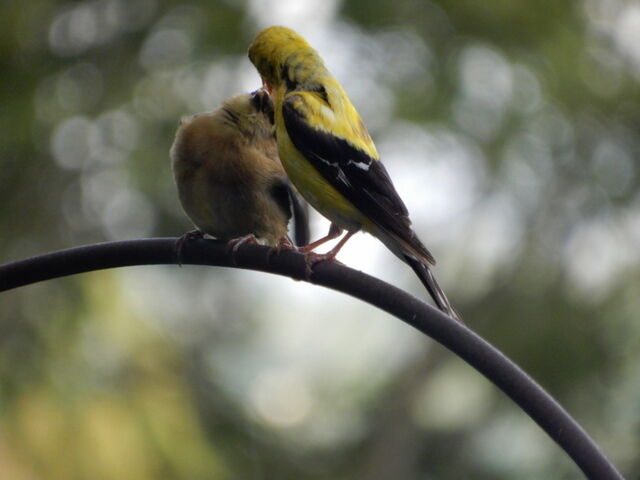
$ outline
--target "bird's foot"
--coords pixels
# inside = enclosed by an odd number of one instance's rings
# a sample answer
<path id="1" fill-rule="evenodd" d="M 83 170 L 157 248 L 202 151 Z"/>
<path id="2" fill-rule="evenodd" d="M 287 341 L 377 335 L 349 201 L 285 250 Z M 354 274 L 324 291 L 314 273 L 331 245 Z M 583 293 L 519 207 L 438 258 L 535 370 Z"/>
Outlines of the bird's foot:
<path id="1" fill-rule="evenodd" d="M 275 254 L 279 255 L 283 251 L 291 251 L 298 252 L 299 250 L 291 241 L 286 235 L 280 239 L 275 247 L 272 247 L 268 250 L 266 258 L 268 264 L 272 256 Z"/>
<path id="2" fill-rule="evenodd" d="M 240 246 L 246 244 L 259 244 L 258 240 L 254 234 L 249 234 L 244 236 L 232 239 L 227 242 L 226 249 L 226 253 L 230 254 L 231 262 L 233 266 L 237 266 L 236 258 L 237 252 Z"/>
<path id="3" fill-rule="evenodd" d="M 331 223 L 329 231 L 327 235 L 315 241 L 303 246 L 298 247 L 298 252 L 307 254 L 305 253 L 312 252 L 316 248 L 321 245 L 327 242 L 336 238 L 341 235 L 343 230 L 335 224 Z"/>
<path id="4" fill-rule="evenodd" d="M 175 257 L 179 266 L 182 266 L 183 262 L 182 252 L 185 242 L 198 239 L 202 239 L 205 233 L 195 228 L 194 230 L 187 232 L 177 239 L 175 243 L 174 250 Z"/>
<path id="5" fill-rule="evenodd" d="M 304 254 L 305 260 L 305 279 L 309 281 L 314 269 L 315 265 L 322 262 L 331 262 L 343 265 L 342 263 L 336 259 L 337 252 L 330 251 L 323 254 L 312 252 L 308 252 Z"/>

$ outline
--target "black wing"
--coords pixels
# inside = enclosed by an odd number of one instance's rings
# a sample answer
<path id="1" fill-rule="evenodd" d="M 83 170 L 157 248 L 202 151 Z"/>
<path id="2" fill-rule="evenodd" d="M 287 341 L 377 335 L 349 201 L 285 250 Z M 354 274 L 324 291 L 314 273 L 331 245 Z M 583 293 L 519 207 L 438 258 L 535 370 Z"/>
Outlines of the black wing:
<path id="1" fill-rule="evenodd" d="M 412 231 L 407 209 L 397 192 L 382 162 L 373 159 L 365 152 L 356 148 L 345 140 L 310 126 L 301 112 L 297 110 L 294 104 L 300 97 L 290 96 L 283 103 L 283 117 L 286 129 L 294 145 L 327 181 L 370 220 L 384 231 L 390 232 L 407 240 L 413 240 L 415 236 Z"/>

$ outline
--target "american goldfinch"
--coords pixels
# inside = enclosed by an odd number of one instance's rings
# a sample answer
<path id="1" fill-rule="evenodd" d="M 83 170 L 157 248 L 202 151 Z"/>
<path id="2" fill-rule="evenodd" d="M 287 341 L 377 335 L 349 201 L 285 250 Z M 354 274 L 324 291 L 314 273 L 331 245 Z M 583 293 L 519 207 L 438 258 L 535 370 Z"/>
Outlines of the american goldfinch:
<path id="1" fill-rule="evenodd" d="M 377 237 L 398 257 L 412 267 L 434 300 L 439 309 L 455 318 L 459 318 L 428 267 L 435 264 L 434 258 L 413 231 L 406 206 L 398 195 L 363 122 L 342 87 L 329 71 L 318 53 L 296 32 L 286 27 L 272 26 L 260 32 L 249 47 L 248 56 L 261 76 L 264 86 L 271 94 L 275 108 L 276 136 L 280 158 L 289 177 L 304 198 L 333 224 L 328 235 L 302 249 L 307 252 L 330 239 L 339 236 L 344 229 L 347 233 L 332 250 L 323 255 L 316 254 L 312 261 L 332 260 L 348 239 L 361 229 Z"/>
<path id="2" fill-rule="evenodd" d="M 199 231 L 230 242 L 237 248 L 240 243 L 261 241 L 272 246 L 287 242 L 287 226 L 293 210 L 297 244 L 308 244 L 308 225 L 306 212 L 288 179 L 279 160 L 273 125 L 273 104 L 267 92 L 261 89 L 251 94 L 238 95 L 224 101 L 218 109 L 184 118 L 181 122 L 170 152 L 173 173 L 182 207 Z"/>

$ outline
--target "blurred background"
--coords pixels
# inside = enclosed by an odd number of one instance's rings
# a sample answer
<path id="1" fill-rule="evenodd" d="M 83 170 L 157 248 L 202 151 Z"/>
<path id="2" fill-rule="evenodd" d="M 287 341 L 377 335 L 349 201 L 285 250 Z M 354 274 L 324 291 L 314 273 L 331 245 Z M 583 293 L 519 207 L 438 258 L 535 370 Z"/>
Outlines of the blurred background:
<path id="1" fill-rule="evenodd" d="M 156 236 L 178 236 L 192 228 L 179 206 L 167 155 L 180 116 L 212 109 L 229 95 L 258 88 L 260 81 L 244 52 L 260 28 L 280 23 L 297 29 L 318 49 L 361 113 L 420 234 L 439 262 L 434 272 L 469 326 L 500 348 L 560 400 L 630 479 L 640 472 L 640 248 L 639 156 L 640 152 L 640 3 L 622 0 L 537 1 L 363 0 L 177 2 L 169 0 L 4 1 L 0 7 L 0 262 L 93 242 Z M 577 468 L 535 424 L 491 384 L 448 351 L 397 320 L 343 295 L 278 277 L 244 271 L 198 267 L 156 266 L 97 272 L 25 287 L 0 295 L 0 479 L 321 479 L 580 478 Z M 371 237 L 359 234 L 341 251 L 340 260 L 427 298 L 414 274 Z M 312 224 L 314 238 L 324 233 L 328 222 L 316 216 Z"/>

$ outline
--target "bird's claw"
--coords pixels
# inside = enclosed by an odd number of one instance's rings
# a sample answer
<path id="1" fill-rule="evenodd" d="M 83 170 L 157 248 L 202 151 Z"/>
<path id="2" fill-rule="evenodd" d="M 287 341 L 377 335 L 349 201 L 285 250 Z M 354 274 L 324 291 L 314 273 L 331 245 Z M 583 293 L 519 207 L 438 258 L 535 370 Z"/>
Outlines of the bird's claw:
<path id="1" fill-rule="evenodd" d="M 201 239 L 204 237 L 204 232 L 197 229 L 187 232 L 177 239 L 175 243 L 174 249 L 175 257 L 179 266 L 182 266 L 183 263 L 182 252 L 185 242 L 192 240 Z"/>
<path id="2" fill-rule="evenodd" d="M 267 252 L 266 259 L 269 264 L 271 257 L 275 254 L 279 255 L 283 251 L 292 251 L 297 252 L 300 250 L 285 236 L 280 239 L 275 247 L 271 247 Z"/>
<path id="3" fill-rule="evenodd" d="M 238 250 L 241 245 L 248 244 L 259 244 L 258 240 L 254 234 L 249 234 L 244 236 L 232 239 L 227 242 L 226 249 L 226 253 L 230 256 L 232 265 L 237 266 L 236 256 Z"/>
<path id="4" fill-rule="evenodd" d="M 344 264 L 336 259 L 336 253 L 331 252 L 320 254 L 313 252 L 308 252 L 304 254 L 305 260 L 305 280 L 309 281 L 313 272 L 313 269 L 316 264 L 327 261 L 342 265 Z"/>

